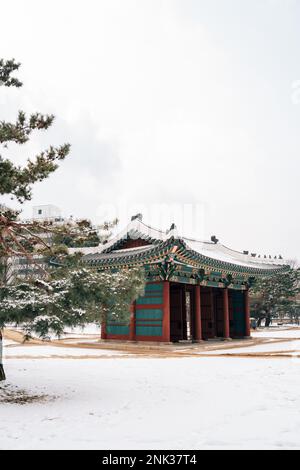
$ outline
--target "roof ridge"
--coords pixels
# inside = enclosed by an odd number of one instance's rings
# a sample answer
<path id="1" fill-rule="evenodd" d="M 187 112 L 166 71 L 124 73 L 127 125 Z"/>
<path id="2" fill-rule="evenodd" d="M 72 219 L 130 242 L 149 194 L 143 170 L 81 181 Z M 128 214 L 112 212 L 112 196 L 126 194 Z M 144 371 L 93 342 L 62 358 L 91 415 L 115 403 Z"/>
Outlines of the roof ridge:
<path id="1" fill-rule="evenodd" d="M 144 223 L 142 220 L 136 219 L 139 223 L 144 225 L 146 227 L 151 230 L 156 231 L 165 235 L 169 232 L 165 231 L 164 231 L 156 228 Z"/>

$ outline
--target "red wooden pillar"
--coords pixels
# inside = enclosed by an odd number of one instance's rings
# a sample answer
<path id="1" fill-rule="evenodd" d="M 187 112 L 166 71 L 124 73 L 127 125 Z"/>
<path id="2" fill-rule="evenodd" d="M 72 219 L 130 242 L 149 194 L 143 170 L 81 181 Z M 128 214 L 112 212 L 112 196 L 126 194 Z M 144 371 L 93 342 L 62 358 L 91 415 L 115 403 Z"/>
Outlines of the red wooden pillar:
<path id="1" fill-rule="evenodd" d="M 211 322 L 213 326 L 212 329 L 212 338 L 217 338 L 217 327 L 216 323 L 215 306 L 214 289 L 212 286 L 210 289 L 210 293 L 211 311 Z"/>
<path id="2" fill-rule="evenodd" d="M 249 295 L 249 291 L 247 288 L 246 291 L 244 293 L 244 303 L 245 321 L 245 337 L 249 337 L 251 336 L 250 325 L 250 306 Z"/>
<path id="3" fill-rule="evenodd" d="M 170 285 L 169 281 L 163 281 L 163 334 L 163 341 L 166 342 L 170 342 Z"/>
<path id="4" fill-rule="evenodd" d="M 224 288 L 223 291 L 223 335 L 224 339 L 229 339 L 230 337 L 230 328 L 229 309 L 229 303 L 228 292 L 228 288 Z"/>
<path id="5" fill-rule="evenodd" d="M 106 322 L 104 321 L 102 321 L 101 326 L 101 339 L 106 340 L 107 338 L 106 326 Z"/>
<path id="6" fill-rule="evenodd" d="M 135 336 L 135 302 L 132 302 L 130 308 L 130 319 L 129 336 L 129 340 L 131 341 L 135 341 L 136 337 Z"/>
<path id="7" fill-rule="evenodd" d="M 201 308 L 201 289 L 199 284 L 195 288 L 195 338 L 194 338 L 196 342 L 201 342 L 202 340 L 202 329 Z"/>

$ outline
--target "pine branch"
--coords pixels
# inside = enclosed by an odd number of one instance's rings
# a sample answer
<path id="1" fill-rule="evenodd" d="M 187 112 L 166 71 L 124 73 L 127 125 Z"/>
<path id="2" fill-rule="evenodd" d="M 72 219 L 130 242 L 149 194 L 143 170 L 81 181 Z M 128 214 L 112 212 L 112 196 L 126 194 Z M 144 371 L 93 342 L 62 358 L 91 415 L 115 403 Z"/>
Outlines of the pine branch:
<path id="1" fill-rule="evenodd" d="M 12 86 L 17 87 L 21 87 L 23 83 L 16 78 L 10 76 L 13 72 L 18 70 L 21 64 L 15 62 L 15 59 L 7 60 L 0 59 L 0 85 L 8 87 Z"/>
<path id="2" fill-rule="evenodd" d="M 32 114 L 27 120 L 26 115 L 23 111 L 19 111 L 17 119 L 15 123 L 11 123 L 3 121 L 0 121 L 0 142 L 1 144 L 9 142 L 13 142 L 18 144 L 22 144 L 26 143 L 29 139 L 31 133 L 35 130 L 47 130 L 52 124 L 54 120 L 54 115 L 43 115 L 39 113 Z"/>
<path id="3" fill-rule="evenodd" d="M 37 155 L 33 161 L 29 159 L 25 167 L 15 166 L 10 160 L 6 159 L 4 160 L 0 155 L 0 194 L 9 194 L 17 198 L 18 201 L 22 203 L 27 200 L 30 200 L 32 195 L 32 189 L 31 185 L 45 179 L 58 168 L 58 162 L 64 159 L 70 152 L 70 144 L 65 144 L 56 148 L 51 146 L 49 149 Z"/>

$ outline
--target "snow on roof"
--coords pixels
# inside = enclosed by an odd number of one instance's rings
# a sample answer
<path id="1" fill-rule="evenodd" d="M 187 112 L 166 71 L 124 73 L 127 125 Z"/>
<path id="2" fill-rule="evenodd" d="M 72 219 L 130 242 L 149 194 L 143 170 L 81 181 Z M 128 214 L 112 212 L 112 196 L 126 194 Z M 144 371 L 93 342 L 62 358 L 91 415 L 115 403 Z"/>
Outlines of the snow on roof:
<path id="1" fill-rule="evenodd" d="M 274 269 L 274 267 L 283 265 L 287 264 L 283 260 L 275 259 L 267 259 L 254 257 L 231 249 L 219 243 L 216 244 L 212 242 L 203 242 L 194 240 L 190 240 L 183 238 L 189 248 L 202 255 L 208 257 L 221 261 L 229 263 L 236 264 L 242 266 L 265 269 Z"/>
<path id="2" fill-rule="evenodd" d="M 86 260 L 93 259 L 93 260 L 97 260 L 98 258 L 105 259 L 112 259 L 123 258 L 126 254 L 131 255 L 135 255 L 140 253 L 144 253 L 152 249 L 154 245 L 150 245 L 139 247 L 130 248 L 124 249 L 112 250 L 111 252 L 107 253 L 105 252 L 99 253 L 99 251 L 95 253 L 89 252 L 85 257 Z"/>
<path id="3" fill-rule="evenodd" d="M 166 232 L 154 228 L 147 225 L 139 219 L 134 219 L 119 233 L 108 242 L 104 245 L 99 245 L 98 249 L 100 250 L 99 253 L 108 250 L 119 241 L 127 239 L 127 238 L 134 239 L 142 238 L 151 242 L 152 240 L 157 242 L 161 241 L 162 242 L 167 240 L 172 237 L 178 238 L 178 236 L 176 228 Z"/>
<path id="4" fill-rule="evenodd" d="M 263 269 L 271 269 L 287 264 L 284 260 L 280 259 L 260 258 L 233 250 L 219 243 L 215 243 L 211 241 L 202 241 L 185 237 L 178 234 L 175 225 L 168 231 L 159 230 L 147 225 L 139 218 L 135 218 L 118 234 L 105 244 L 89 249 L 85 249 L 85 254 L 98 254 L 103 256 L 109 252 L 111 256 L 114 252 L 114 246 L 119 242 L 128 239 L 137 239 L 141 238 L 147 241 L 153 245 L 138 248 L 140 252 L 150 248 L 155 244 L 166 241 L 171 238 L 182 240 L 186 245 L 188 250 L 191 250 L 203 256 L 224 262 L 252 268 Z M 118 249 L 119 254 L 135 252 L 137 248 L 128 248 L 126 249 Z"/>

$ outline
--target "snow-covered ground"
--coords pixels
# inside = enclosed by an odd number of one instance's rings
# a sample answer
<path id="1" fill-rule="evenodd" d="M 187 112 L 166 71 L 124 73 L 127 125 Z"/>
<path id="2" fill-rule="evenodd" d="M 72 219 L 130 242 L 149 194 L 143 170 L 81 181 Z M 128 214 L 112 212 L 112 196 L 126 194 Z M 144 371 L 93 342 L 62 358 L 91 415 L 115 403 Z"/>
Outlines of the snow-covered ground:
<path id="1" fill-rule="evenodd" d="M 251 346 L 246 346 L 238 348 L 227 349 L 223 349 L 216 351 L 210 351 L 204 353 L 210 355 L 221 354 L 237 354 L 260 353 L 268 353 L 272 354 L 277 353 L 284 353 L 289 352 L 293 355 L 300 355 L 300 340 L 293 341 L 275 342 L 270 342 L 263 344 L 258 344 Z M 199 354 L 203 354 L 200 351 Z"/>
<path id="2" fill-rule="evenodd" d="M 19 346 L 19 343 L 16 342 L 12 340 L 8 339 L 4 339 L 3 341 L 4 347 L 9 346 Z"/>
<path id="3" fill-rule="evenodd" d="M 194 448 L 206 449 L 217 448 L 255 448 L 300 449 L 300 359 L 275 360 L 265 359 L 192 358 L 172 359 L 128 358 L 120 360 L 112 358 L 100 361 L 91 358 L 84 360 L 56 359 L 42 360 L 7 360 L 8 382 L 36 394 L 46 394 L 50 396 L 49 401 L 22 405 L 0 403 L 0 449 L 43 449 L 48 448 L 67 449 L 133 449 L 137 448 L 156 449 L 171 448 L 175 449 Z"/>
<path id="4" fill-rule="evenodd" d="M 300 358 L 300 329 L 271 328 L 254 334 L 255 340 L 234 346 L 234 342 L 224 343 L 224 350 L 218 342 L 214 351 L 206 350 L 213 347 L 213 343 L 207 343 L 194 350 L 175 348 L 171 350 L 162 350 L 159 357 L 154 357 L 152 352 L 146 353 L 148 357 L 137 355 L 134 350 L 92 349 L 83 347 L 43 344 L 39 345 L 19 344 L 11 340 L 5 340 L 5 364 L 8 381 L 0 386 L 0 449 L 163 449 L 168 448 L 179 449 L 300 449 Z M 290 358 L 251 358 L 237 357 L 241 353 L 250 353 L 289 351 L 295 351 Z M 3 402 L 3 396 L 14 396 L 15 391 L 38 399 L 20 404 Z M 194 354 L 194 357 L 185 357 L 185 351 Z M 233 357 L 221 357 L 228 353 L 237 355 Z M 172 352 L 177 351 L 178 357 L 172 357 Z M 210 358 L 209 353 L 221 355 Z"/>
<path id="5" fill-rule="evenodd" d="M 71 327 L 65 329 L 64 333 L 60 337 L 60 339 L 75 338 L 85 338 L 86 340 L 90 340 L 90 337 L 98 336 L 97 337 L 99 340 L 101 336 L 101 326 L 95 323 L 90 323 L 82 327 L 79 326 L 71 328 Z M 24 330 L 22 326 L 18 326 L 12 324 L 7 327 L 17 331 L 23 332 Z M 57 335 L 53 333 L 48 333 L 48 338 L 52 340 L 58 339 Z"/>
<path id="6" fill-rule="evenodd" d="M 36 357 L 40 358 L 61 357 L 70 357 L 85 356 L 98 357 L 117 356 L 128 355 L 128 353 L 123 352 L 119 351 L 100 349 L 94 349 L 66 347 L 44 346 L 37 345 L 37 346 L 26 345 L 22 346 L 16 344 L 18 343 L 8 344 L 13 342 L 8 342 L 4 339 L 4 357 L 9 359 L 12 357 L 21 359 L 25 356 L 27 358 L 32 358 Z"/>
<path id="7" fill-rule="evenodd" d="M 265 340 L 263 344 L 259 343 L 255 344 L 246 341 L 241 346 L 228 349 L 229 345 L 223 349 L 219 349 L 216 351 L 208 351 L 204 353 L 208 355 L 221 354 L 230 354 L 230 355 L 263 353 L 278 354 L 288 354 L 292 356 L 300 356 L 300 328 L 298 327 L 286 329 L 285 327 L 275 328 L 271 328 L 258 330 L 251 333 L 252 338 Z M 198 354 L 203 354 L 200 350 Z M 232 345 L 234 345 L 233 341 Z"/>
<path id="8" fill-rule="evenodd" d="M 287 328 L 289 329 L 281 328 L 268 328 L 255 331 L 251 332 L 251 336 L 257 338 L 299 338 L 300 340 L 300 329 L 299 327 L 295 327 L 293 328 Z"/>

